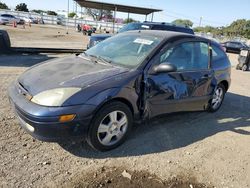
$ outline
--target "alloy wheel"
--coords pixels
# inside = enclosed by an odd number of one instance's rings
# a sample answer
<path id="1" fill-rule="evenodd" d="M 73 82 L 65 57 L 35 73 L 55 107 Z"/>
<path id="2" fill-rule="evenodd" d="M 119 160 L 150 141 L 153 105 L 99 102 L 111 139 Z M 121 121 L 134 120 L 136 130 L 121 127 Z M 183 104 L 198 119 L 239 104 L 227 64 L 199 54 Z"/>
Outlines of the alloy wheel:
<path id="1" fill-rule="evenodd" d="M 113 145 L 117 143 L 122 139 L 126 132 L 128 127 L 128 119 L 125 113 L 121 111 L 113 111 L 103 118 L 98 128 L 97 135 L 97 137 L 100 143 L 105 146 L 109 146 Z"/>
<path id="2" fill-rule="evenodd" d="M 219 108 L 223 100 L 224 94 L 224 92 L 222 88 L 221 87 L 217 87 L 217 88 L 213 96 L 212 102 L 211 104 L 213 109 L 215 109 Z"/>

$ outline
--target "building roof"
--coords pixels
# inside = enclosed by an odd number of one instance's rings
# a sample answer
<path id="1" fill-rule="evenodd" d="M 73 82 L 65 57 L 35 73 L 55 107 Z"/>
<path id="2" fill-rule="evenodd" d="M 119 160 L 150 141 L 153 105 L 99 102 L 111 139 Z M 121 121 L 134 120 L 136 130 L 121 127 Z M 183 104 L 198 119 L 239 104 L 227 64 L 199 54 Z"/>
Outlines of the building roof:
<path id="1" fill-rule="evenodd" d="M 130 6 L 124 5 L 111 3 L 101 2 L 89 0 L 75 0 L 81 7 L 97 9 L 108 10 L 112 11 L 117 10 L 115 11 L 122 12 L 131 13 L 147 15 L 155 12 L 159 12 L 163 10 L 157 9 L 156 9 L 141 7 Z"/>

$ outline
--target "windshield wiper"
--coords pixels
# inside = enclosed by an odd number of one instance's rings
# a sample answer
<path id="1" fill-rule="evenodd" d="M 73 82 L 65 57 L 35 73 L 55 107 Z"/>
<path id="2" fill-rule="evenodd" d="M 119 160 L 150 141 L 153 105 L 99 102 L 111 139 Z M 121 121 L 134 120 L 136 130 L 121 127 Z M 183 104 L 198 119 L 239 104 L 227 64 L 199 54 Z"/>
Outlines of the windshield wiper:
<path id="1" fill-rule="evenodd" d="M 111 60 L 107 60 L 106 58 L 99 56 L 87 54 L 89 56 L 95 59 L 95 61 L 94 59 L 95 63 L 98 63 L 98 61 L 102 61 L 101 62 L 106 64 L 110 64 L 113 62 Z"/>
<path id="2" fill-rule="evenodd" d="M 108 58 L 100 57 L 102 56 L 97 56 L 97 59 L 100 60 L 105 63 L 112 64 L 112 61 L 107 59 Z"/>

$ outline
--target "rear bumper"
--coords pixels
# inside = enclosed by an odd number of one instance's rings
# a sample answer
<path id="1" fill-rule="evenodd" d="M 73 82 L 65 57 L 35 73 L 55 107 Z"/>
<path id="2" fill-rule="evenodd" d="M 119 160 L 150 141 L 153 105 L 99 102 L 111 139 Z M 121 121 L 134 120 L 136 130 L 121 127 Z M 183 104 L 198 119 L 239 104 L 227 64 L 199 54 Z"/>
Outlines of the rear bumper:
<path id="1" fill-rule="evenodd" d="M 9 87 L 9 96 L 10 102 L 20 122 L 21 127 L 28 133 L 38 140 L 49 142 L 57 142 L 65 140 L 83 140 L 85 137 L 89 128 L 93 113 L 96 107 L 92 105 L 84 105 L 65 107 L 46 107 L 35 104 L 26 99 L 23 95 L 19 94 L 14 84 Z M 72 121 L 66 123 L 62 123 L 58 122 L 60 115 L 65 115 L 68 114 L 76 114 L 76 118 Z"/>

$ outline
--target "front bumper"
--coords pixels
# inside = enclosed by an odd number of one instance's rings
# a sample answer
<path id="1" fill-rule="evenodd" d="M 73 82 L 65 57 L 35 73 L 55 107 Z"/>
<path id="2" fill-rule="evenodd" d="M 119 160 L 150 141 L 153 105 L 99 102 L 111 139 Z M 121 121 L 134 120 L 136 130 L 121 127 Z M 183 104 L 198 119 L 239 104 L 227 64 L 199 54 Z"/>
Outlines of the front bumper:
<path id="1" fill-rule="evenodd" d="M 39 140 L 50 142 L 57 142 L 65 140 L 83 140 L 85 137 L 91 121 L 93 114 L 96 107 L 92 105 L 82 105 L 63 107 L 46 107 L 35 104 L 28 100 L 23 95 L 19 93 L 17 87 L 13 83 L 8 89 L 10 102 L 20 122 L 22 128 L 31 135 Z M 76 114 L 76 118 L 72 121 L 65 123 L 60 123 L 59 120 L 60 115 L 66 115 L 69 114 Z"/>

